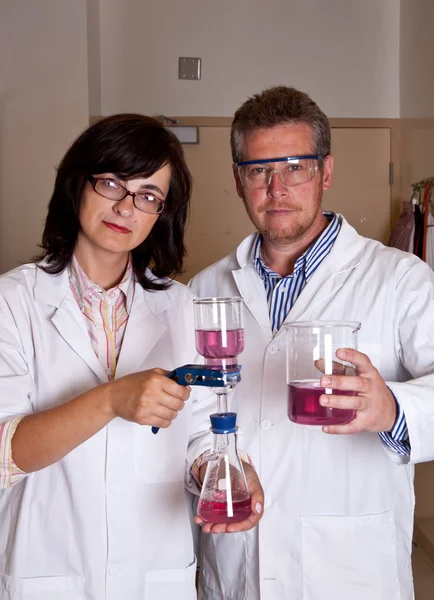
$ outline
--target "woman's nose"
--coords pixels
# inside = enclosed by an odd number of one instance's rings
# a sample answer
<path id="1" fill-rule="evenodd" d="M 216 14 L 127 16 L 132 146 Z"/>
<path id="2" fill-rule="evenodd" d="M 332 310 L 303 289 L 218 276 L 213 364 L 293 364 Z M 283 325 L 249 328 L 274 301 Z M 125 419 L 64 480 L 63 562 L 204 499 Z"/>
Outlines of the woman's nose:
<path id="1" fill-rule="evenodd" d="M 133 214 L 134 210 L 133 196 L 127 195 L 121 200 L 116 202 L 113 208 L 115 213 L 123 217 L 129 217 Z"/>

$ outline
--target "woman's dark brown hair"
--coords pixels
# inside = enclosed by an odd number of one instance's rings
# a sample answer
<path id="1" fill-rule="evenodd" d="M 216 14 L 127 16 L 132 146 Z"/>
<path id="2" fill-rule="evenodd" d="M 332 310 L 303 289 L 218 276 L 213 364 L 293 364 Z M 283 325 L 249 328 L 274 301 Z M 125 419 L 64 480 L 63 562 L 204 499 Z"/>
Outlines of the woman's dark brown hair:
<path id="1" fill-rule="evenodd" d="M 157 281 L 147 271 L 148 267 L 156 278 L 172 277 L 181 272 L 185 255 L 184 234 L 191 192 L 191 176 L 185 162 L 181 145 L 177 138 L 161 124 L 152 118 L 137 114 L 119 114 L 102 119 L 88 128 L 74 141 L 59 165 L 52 196 L 50 200 L 42 241 L 43 254 L 36 260 L 44 260 L 43 270 L 51 274 L 61 273 L 71 261 L 80 227 L 79 212 L 82 195 L 88 176 L 103 173 L 111 173 L 123 180 L 149 177 L 165 165 L 171 165 L 171 179 L 165 210 L 158 219 L 146 240 L 131 252 L 134 272 L 139 282 L 145 289 L 156 290 L 166 289 L 171 282 Z"/>

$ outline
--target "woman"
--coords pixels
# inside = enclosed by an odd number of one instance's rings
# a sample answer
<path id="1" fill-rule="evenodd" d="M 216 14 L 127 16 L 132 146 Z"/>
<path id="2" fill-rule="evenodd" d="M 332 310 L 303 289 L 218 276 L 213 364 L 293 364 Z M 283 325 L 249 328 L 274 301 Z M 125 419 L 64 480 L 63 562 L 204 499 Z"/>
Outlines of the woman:
<path id="1" fill-rule="evenodd" d="M 0 600 L 92 600 L 113 599 L 190 600 L 194 597 L 195 560 L 184 496 L 184 467 L 202 453 L 207 444 L 207 415 L 215 408 L 212 394 L 197 403 L 188 401 L 190 390 L 165 377 L 168 370 L 195 359 L 191 292 L 167 278 L 181 271 L 184 253 L 183 236 L 190 194 L 190 177 L 178 140 L 155 120 L 139 115 L 114 115 L 91 126 L 72 145 L 60 164 L 45 226 L 40 260 L 11 271 L 0 279 Z M 260 517 L 252 513 L 251 520 L 232 530 L 251 528 Z M 259 490 L 252 499 L 252 504 L 263 501 Z M 153 436 L 150 425 L 164 429 Z"/>

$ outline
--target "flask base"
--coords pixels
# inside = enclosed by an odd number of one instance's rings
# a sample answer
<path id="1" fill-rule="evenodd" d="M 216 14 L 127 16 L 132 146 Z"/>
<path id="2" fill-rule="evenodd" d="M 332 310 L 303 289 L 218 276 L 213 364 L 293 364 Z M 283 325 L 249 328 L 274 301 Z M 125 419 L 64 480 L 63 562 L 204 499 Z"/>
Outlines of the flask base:
<path id="1" fill-rule="evenodd" d="M 198 506 L 197 515 L 206 522 L 215 523 L 230 523 L 243 521 L 245 519 L 251 514 L 251 499 L 250 497 L 246 499 L 232 502 L 232 508 L 233 516 L 228 516 L 228 506 L 227 502 L 209 501 L 200 500 Z"/>

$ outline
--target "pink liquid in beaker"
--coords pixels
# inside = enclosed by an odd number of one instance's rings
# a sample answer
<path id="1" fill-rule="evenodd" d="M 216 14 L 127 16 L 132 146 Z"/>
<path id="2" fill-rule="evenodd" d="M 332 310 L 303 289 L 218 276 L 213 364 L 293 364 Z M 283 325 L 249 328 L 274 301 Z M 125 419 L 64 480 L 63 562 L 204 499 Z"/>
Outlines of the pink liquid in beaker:
<path id="1" fill-rule="evenodd" d="M 204 521 L 214 523 L 229 523 L 242 521 L 251 515 L 251 499 L 249 498 L 239 501 L 233 501 L 232 503 L 233 517 L 228 517 L 228 506 L 226 501 L 222 502 L 210 500 L 211 501 L 200 500 L 198 506 L 197 513 Z"/>
<path id="2" fill-rule="evenodd" d="M 321 387 L 313 382 L 294 382 L 288 386 L 288 416 L 290 420 L 296 423 L 310 425 L 325 425 L 344 424 L 348 423 L 354 419 L 356 415 L 356 410 L 339 409 L 323 407 L 319 403 L 319 397 L 325 393 L 325 388 Z M 353 391 L 331 390 L 333 394 L 340 395 L 354 396 L 358 393 Z"/>
<path id="3" fill-rule="evenodd" d="M 224 332 L 220 330 L 196 330 L 196 347 L 199 354 L 205 358 L 205 364 L 213 368 L 220 369 L 226 369 L 237 366 L 237 357 L 244 349 L 244 329 L 235 329 Z"/>

